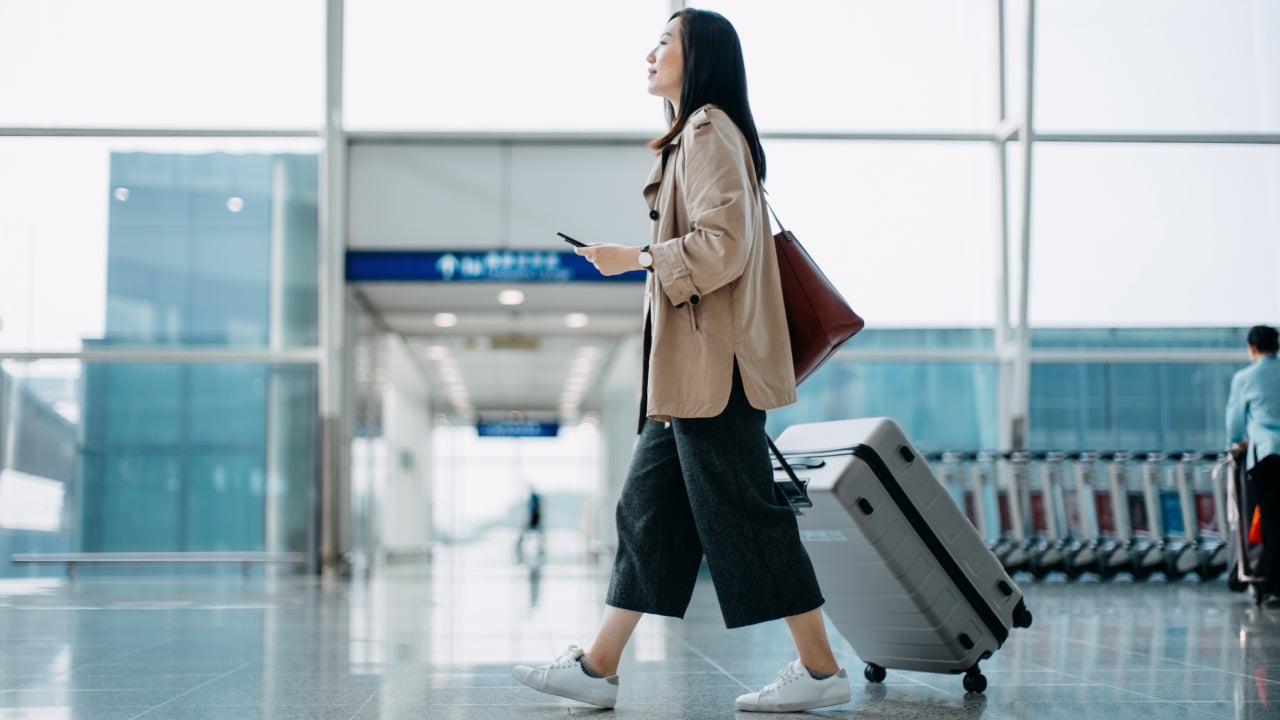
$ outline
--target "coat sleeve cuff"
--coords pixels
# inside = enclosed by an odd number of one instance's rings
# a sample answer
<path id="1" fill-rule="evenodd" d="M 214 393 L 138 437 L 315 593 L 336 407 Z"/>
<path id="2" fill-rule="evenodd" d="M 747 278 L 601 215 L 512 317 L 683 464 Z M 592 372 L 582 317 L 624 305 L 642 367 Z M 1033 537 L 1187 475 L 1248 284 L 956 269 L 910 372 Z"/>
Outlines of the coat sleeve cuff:
<path id="1" fill-rule="evenodd" d="M 678 241 L 671 241 L 651 246 L 649 250 L 654 259 L 654 270 L 658 277 L 661 287 L 671 303 L 677 307 L 689 302 L 696 304 L 700 301 L 700 293 L 691 280 L 691 271 L 684 263 L 681 255 Z"/>

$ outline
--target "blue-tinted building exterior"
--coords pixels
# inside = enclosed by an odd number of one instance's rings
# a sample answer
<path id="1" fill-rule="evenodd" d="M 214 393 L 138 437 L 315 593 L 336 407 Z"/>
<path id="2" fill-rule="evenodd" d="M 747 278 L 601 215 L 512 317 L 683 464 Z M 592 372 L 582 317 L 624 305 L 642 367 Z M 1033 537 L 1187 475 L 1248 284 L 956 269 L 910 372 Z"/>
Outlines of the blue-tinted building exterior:
<path id="1" fill-rule="evenodd" d="M 315 474 L 316 373 L 312 366 L 213 363 L 103 364 L 85 364 L 77 547 L 84 551 L 307 550 Z M 119 153 L 112 156 L 105 336 L 85 346 L 251 349 L 316 344 L 317 157 L 310 155 L 186 155 Z"/>

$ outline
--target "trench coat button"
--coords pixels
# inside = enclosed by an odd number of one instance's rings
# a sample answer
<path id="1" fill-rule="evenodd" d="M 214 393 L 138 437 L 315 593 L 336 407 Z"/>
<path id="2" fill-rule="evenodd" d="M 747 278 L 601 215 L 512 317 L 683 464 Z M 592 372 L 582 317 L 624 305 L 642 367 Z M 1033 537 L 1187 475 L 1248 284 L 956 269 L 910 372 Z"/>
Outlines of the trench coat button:
<path id="1" fill-rule="evenodd" d="M 689 300 L 691 303 L 697 305 L 700 301 L 700 295 L 694 294 L 690 296 Z"/>
<path id="2" fill-rule="evenodd" d="M 655 209 L 650 211 L 649 216 L 650 220 L 658 220 L 660 216 L 659 212 Z"/>

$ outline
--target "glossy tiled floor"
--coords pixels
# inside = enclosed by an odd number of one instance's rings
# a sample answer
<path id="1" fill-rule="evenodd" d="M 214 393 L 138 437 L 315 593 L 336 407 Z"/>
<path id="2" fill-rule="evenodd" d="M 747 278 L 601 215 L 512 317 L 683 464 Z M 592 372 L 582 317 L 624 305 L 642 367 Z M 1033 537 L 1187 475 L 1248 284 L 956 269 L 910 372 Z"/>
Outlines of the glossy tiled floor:
<path id="1" fill-rule="evenodd" d="M 547 563 L 539 571 L 512 564 L 510 544 L 503 544 L 441 554 L 432 566 L 393 568 L 366 582 L 324 583 L 302 579 L 156 580 L 7 581 L 0 584 L 0 720 L 326 719 L 343 720 L 539 718 L 591 715 L 608 718 L 726 718 L 734 716 L 733 698 L 765 683 L 794 655 L 783 623 L 730 631 L 723 629 L 709 581 L 701 585 L 685 622 L 649 617 L 642 622 L 624 660 L 618 709 L 605 712 L 526 690 L 509 677 L 510 664 L 547 661 L 571 643 L 588 643 L 598 615 L 607 576 L 573 563 Z M 1022 578 L 1036 624 L 1013 634 L 1003 650 L 983 666 L 991 685 L 984 696 L 965 695 L 959 677 L 893 672 L 882 686 L 868 686 L 861 678 L 861 664 L 843 639 L 834 642 L 854 681 L 853 703 L 811 715 L 842 718 L 1026 720 L 1280 718 L 1280 611 L 1256 611 L 1244 595 L 1230 594 L 1222 583 L 1033 582 Z"/>

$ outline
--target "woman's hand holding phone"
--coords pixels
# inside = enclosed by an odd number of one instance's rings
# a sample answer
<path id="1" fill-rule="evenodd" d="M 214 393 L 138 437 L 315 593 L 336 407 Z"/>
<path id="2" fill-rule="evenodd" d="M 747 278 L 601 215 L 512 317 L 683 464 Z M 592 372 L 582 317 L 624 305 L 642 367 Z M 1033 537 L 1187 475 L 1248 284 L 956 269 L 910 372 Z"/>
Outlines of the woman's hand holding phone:
<path id="1" fill-rule="evenodd" d="M 563 233 L 556 233 L 568 243 L 575 247 L 575 253 L 588 259 L 603 276 L 612 276 L 631 271 L 644 269 L 639 265 L 639 249 L 634 247 L 621 245 L 597 243 L 585 244 Z"/>

